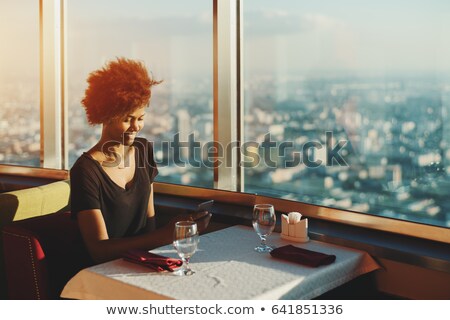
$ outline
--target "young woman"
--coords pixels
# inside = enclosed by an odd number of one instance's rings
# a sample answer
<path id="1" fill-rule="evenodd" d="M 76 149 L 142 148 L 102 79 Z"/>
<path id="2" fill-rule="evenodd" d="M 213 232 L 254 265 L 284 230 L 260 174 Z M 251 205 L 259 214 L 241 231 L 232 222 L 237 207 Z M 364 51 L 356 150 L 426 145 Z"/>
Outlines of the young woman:
<path id="1" fill-rule="evenodd" d="M 178 220 L 186 220 L 186 217 L 178 217 L 163 228 L 155 230 L 154 225 L 155 214 L 153 198 L 153 182 L 158 172 L 154 158 L 152 144 L 145 139 L 136 136 L 144 126 L 144 120 L 151 95 L 151 87 L 160 83 L 150 78 L 146 69 L 142 62 L 123 58 L 119 58 L 108 63 L 102 68 L 91 73 L 87 80 L 88 84 L 82 104 L 86 112 L 88 121 L 91 125 L 102 124 L 101 138 L 95 146 L 81 155 L 70 171 L 71 191 L 71 206 L 73 215 L 77 218 L 84 241 L 91 256 L 95 262 L 102 262 L 118 258 L 128 250 L 137 248 L 148 250 L 172 242 L 174 223 Z M 204 230 L 208 224 L 211 215 L 204 213 L 189 218 L 196 220 L 199 230 Z"/>

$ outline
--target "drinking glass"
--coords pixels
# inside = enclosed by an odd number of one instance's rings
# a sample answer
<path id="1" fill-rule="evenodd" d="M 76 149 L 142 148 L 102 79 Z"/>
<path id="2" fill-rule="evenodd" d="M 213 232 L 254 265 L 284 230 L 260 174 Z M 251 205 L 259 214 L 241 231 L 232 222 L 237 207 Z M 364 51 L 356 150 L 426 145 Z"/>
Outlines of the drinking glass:
<path id="1" fill-rule="evenodd" d="M 174 234 L 173 245 L 183 262 L 182 266 L 177 270 L 176 269 L 175 274 L 180 275 L 191 275 L 195 273 L 189 266 L 189 261 L 195 252 L 198 246 L 199 238 L 197 228 L 197 224 L 193 221 L 180 221 L 175 224 Z"/>
<path id="2" fill-rule="evenodd" d="M 275 211 L 273 205 L 269 204 L 256 204 L 253 209 L 253 216 L 252 221 L 254 229 L 259 236 L 261 240 L 261 244 L 255 248 L 255 251 L 260 252 L 270 252 L 273 248 L 266 244 L 266 239 L 272 232 L 275 226 L 276 222 L 276 218 Z"/>

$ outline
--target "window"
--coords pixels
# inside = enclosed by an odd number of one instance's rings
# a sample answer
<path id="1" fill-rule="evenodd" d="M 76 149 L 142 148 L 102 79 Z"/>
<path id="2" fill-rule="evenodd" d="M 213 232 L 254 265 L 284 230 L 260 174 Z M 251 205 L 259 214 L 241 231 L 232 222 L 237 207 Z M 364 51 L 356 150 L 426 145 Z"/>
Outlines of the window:
<path id="1" fill-rule="evenodd" d="M 102 66 L 105 62 L 121 56 L 143 60 L 155 78 L 165 80 L 162 84 L 153 88 L 151 105 L 146 117 L 142 135 L 154 143 L 156 157 L 160 173 L 156 180 L 205 187 L 213 187 L 213 170 L 200 161 L 198 152 L 192 154 L 188 148 L 174 145 L 177 140 L 181 143 L 193 140 L 203 145 L 213 140 L 212 25 L 212 1 L 169 1 L 107 0 L 95 1 L 82 0 L 67 3 L 67 51 L 69 118 L 69 161 L 70 167 L 79 156 L 93 146 L 99 138 L 101 126 L 89 128 L 81 103 L 86 85 L 86 78 L 90 72 Z"/>
<path id="2" fill-rule="evenodd" d="M 296 205 L 322 217 L 324 209 L 315 205 L 347 210 L 343 211 L 325 209 L 327 219 L 336 214 L 340 220 L 353 221 L 351 216 L 371 221 L 363 225 L 385 230 L 390 221 L 369 215 L 394 218 L 392 232 L 402 232 L 404 224 L 414 229 L 411 234 L 423 237 L 423 230 L 447 230 L 431 226 L 450 227 L 450 207 L 446 198 L 450 192 L 450 45 L 448 34 L 450 20 L 446 18 L 450 5 L 438 0 L 360 2 L 349 0 L 296 1 L 292 0 L 187 1 L 87 0 L 62 2 L 25 0 L 0 4 L 0 41 L 9 45 L 1 47 L 0 62 L 0 163 L 69 169 L 82 153 L 95 144 L 100 135 L 100 127 L 89 127 L 81 104 L 88 74 L 109 60 L 122 56 L 143 60 L 155 77 L 165 81 L 155 88 L 142 135 L 154 142 L 156 157 L 160 171 L 157 181 L 193 186 L 242 191 L 297 201 Z M 51 35 L 55 57 L 40 54 L 39 49 L 39 2 L 47 18 L 43 18 L 44 34 Z M 215 137 L 223 146 L 217 153 L 223 167 L 213 173 L 210 143 Z M 177 145 L 176 142 L 197 142 L 195 148 Z M 240 44 L 236 38 L 240 27 L 244 30 Z M 290 202 L 271 199 L 286 208 Z M 50 79 L 41 75 L 46 72 L 54 76 Z M 251 196 L 240 194 L 248 203 Z M 239 90 L 241 85 L 244 93 L 242 101 Z M 244 144 L 237 150 L 237 140 Z M 50 104 L 47 95 L 55 99 Z"/>
<path id="3" fill-rule="evenodd" d="M 40 166 L 40 133 L 39 82 L 39 2 L 32 0 L 0 2 L 0 43 L 2 43 L 0 57 L 0 163 L 30 166 Z"/>
<path id="4" fill-rule="evenodd" d="M 450 192 L 450 44 L 449 40 L 450 21 L 447 16 L 450 8 L 450 4 L 442 1 L 343 1 L 245 0 L 244 5 L 244 133 L 246 142 L 253 141 L 259 143 L 260 157 L 244 170 L 245 191 L 382 216 L 440 226 L 450 227 L 450 207 L 447 199 Z"/>

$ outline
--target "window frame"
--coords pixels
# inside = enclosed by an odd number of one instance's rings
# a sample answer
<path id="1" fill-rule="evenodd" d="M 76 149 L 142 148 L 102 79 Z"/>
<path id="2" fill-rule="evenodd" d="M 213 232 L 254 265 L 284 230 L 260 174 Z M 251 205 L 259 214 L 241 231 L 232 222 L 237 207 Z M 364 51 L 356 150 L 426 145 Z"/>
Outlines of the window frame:
<path id="1" fill-rule="evenodd" d="M 40 163 L 42 168 L 61 169 L 68 169 L 68 161 L 67 148 L 68 144 L 67 123 L 68 125 L 66 96 L 65 65 L 66 50 L 65 41 L 65 8 L 66 0 L 39 0 L 40 58 L 40 102 L 41 140 Z"/>
<path id="2" fill-rule="evenodd" d="M 213 54 L 214 64 L 213 68 L 214 80 L 213 88 L 214 104 L 213 112 L 214 126 L 214 142 L 221 146 L 224 152 L 223 161 L 232 166 L 216 165 L 220 162 L 215 161 L 214 172 L 214 188 L 233 191 L 242 191 L 242 169 L 239 165 L 241 159 L 240 145 L 242 129 L 241 104 L 242 99 L 240 63 L 241 36 L 240 23 L 242 17 L 239 10 L 241 1 L 237 0 L 231 0 L 223 1 L 213 0 Z M 215 157 L 218 161 L 218 154 L 216 149 Z"/>

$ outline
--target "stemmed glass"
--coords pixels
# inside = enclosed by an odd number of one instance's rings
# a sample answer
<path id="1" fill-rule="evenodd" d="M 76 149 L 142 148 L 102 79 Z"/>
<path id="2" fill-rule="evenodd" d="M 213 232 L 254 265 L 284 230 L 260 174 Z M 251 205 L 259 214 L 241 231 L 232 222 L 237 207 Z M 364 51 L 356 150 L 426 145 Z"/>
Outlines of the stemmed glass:
<path id="1" fill-rule="evenodd" d="M 195 252 L 198 245 L 199 239 L 196 222 L 192 221 L 180 221 L 175 224 L 174 234 L 173 245 L 183 262 L 182 266 L 174 272 L 177 275 L 191 275 L 195 273 L 189 266 L 189 261 Z"/>
<path id="2" fill-rule="evenodd" d="M 256 204 L 253 209 L 253 216 L 252 221 L 254 229 L 259 236 L 261 240 L 261 244 L 255 248 L 255 251 L 260 252 L 269 252 L 274 249 L 266 244 L 266 239 L 272 232 L 275 226 L 276 222 L 276 218 L 275 211 L 273 205 L 269 204 Z"/>

